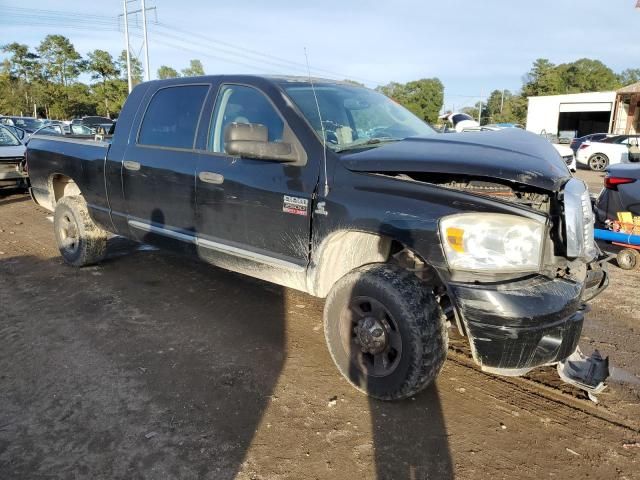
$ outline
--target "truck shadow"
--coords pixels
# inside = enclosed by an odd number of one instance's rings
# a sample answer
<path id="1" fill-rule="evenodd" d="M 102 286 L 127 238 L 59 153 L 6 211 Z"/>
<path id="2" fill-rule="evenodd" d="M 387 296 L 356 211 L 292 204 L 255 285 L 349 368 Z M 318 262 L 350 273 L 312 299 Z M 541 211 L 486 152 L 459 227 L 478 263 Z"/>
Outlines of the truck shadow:
<path id="1" fill-rule="evenodd" d="M 437 386 L 433 384 L 424 391 L 418 394 L 412 399 L 394 402 L 384 402 L 373 400 L 369 401 L 373 435 L 375 461 L 378 480 L 421 480 L 432 479 L 445 480 L 454 478 L 453 468 L 449 446 L 448 436 Z"/>
<path id="2" fill-rule="evenodd" d="M 102 266 L 78 269 L 62 266 L 59 259 L 44 260 L 32 257 L 13 257 L 0 260 L 1 287 L 7 292 L 10 285 L 12 301 L 4 303 L 0 323 L 0 362 L 3 366 L 0 418 L 0 470 L 3 478 L 236 478 L 278 380 L 285 357 L 283 291 L 170 253 L 146 252 L 142 255 L 123 256 Z"/>

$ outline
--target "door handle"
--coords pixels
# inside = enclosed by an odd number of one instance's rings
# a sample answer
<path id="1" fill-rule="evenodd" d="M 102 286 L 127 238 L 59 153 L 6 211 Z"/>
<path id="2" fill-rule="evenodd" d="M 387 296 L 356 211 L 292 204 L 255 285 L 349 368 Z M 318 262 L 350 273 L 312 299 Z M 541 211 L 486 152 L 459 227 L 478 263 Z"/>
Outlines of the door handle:
<path id="1" fill-rule="evenodd" d="M 224 181 L 224 176 L 213 172 L 201 171 L 198 176 L 200 180 L 207 183 L 216 184 L 222 184 Z"/>
<path id="2" fill-rule="evenodd" d="M 141 166 L 139 162 L 131 161 L 123 161 L 123 167 L 129 170 L 136 171 L 140 170 Z"/>

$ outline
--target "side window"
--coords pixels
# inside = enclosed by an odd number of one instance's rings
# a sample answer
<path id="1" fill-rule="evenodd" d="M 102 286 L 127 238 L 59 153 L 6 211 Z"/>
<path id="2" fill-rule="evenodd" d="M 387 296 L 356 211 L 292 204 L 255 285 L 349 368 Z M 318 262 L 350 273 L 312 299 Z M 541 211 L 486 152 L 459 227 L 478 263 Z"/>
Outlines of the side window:
<path id="1" fill-rule="evenodd" d="M 204 85 L 188 85 L 164 88 L 155 93 L 145 113 L 138 137 L 138 143 L 144 145 L 179 148 L 192 148 L 201 109 L 209 87 Z"/>
<path id="2" fill-rule="evenodd" d="M 223 85 L 218 95 L 211 122 L 212 127 L 209 134 L 208 150 L 219 153 L 224 153 L 224 133 L 226 126 L 232 123 L 255 123 L 264 125 L 267 129 L 269 142 L 282 142 L 284 127 L 284 122 L 276 110 L 263 93 L 254 88 L 240 85 Z"/>

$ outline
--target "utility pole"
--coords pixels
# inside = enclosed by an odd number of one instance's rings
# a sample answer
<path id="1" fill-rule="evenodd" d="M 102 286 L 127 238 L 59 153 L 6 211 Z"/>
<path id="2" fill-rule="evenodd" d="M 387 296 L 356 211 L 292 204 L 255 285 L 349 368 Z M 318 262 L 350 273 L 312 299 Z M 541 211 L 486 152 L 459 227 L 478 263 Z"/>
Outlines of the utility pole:
<path id="1" fill-rule="evenodd" d="M 148 82 L 150 79 L 150 73 L 149 60 L 148 45 L 147 26 L 146 11 L 145 0 L 141 0 L 141 4 L 143 24 L 144 47 L 145 53 L 145 77 Z"/>
<path id="2" fill-rule="evenodd" d="M 481 120 L 482 104 L 482 96 L 483 94 L 481 90 L 480 94 L 480 98 L 478 106 L 478 123 L 481 124 Z"/>
<path id="3" fill-rule="evenodd" d="M 500 111 L 501 115 L 503 113 L 504 97 L 505 90 L 503 88 L 501 96 L 501 102 Z"/>
<path id="4" fill-rule="evenodd" d="M 123 7 L 124 11 L 123 15 L 124 19 L 125 41 L 126 62 L 127 70 L 128 88 L 128 92 L 131 93 L 132 89 L 131 63 L 130 55 L 129 36 L 128 23 L 127 0 L 123 0 Z"/>
<path id="5" fill-rule="evenodd" d="M 119 15 L 124 17 L 125 36 L 127 64 L 127 70 L 129 93 L 132 89 L 131 61 L 130 57 L 129 42 L 128 16 L 132 14 L 142 13 L 143 25 L 144 48 L 145 64 L 145 80 L 149 81 L 150 77 L 149 56 L 148 49 L 147 18 L 146 14 L 148 10 L 152 10 L 156 11 L 156 23 L 157 21 L 157 12 L 156 7 L 146 7 L 145 0 L 141 0 L 141 9 L 129 11 L 127 5 L 130 3 L 136 2 L 138 0 L 123 0 L 123 14 Z"/>

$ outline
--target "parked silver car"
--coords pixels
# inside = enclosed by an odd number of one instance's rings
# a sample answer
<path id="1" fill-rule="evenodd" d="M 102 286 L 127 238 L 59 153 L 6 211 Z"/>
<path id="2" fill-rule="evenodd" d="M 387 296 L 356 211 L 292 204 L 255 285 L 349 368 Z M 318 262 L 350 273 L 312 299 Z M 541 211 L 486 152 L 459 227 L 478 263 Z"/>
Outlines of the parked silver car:
<path id="1" fill-rule="evenodd" d="M 24 170 L 25 152 L 25 145 L 10 130 L 2 125 L 0 125 L 0 187 L 14 186 L 21 187 L 26 187 L 28 184 L 28 178 L 27 174 Z"/>

